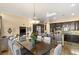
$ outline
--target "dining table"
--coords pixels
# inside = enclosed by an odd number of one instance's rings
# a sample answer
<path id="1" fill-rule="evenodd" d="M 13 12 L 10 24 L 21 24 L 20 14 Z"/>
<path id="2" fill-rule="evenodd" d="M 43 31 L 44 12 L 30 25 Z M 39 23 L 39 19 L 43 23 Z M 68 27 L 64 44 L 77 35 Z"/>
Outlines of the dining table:
<path id="1" fill-rule="evenodd" d="M 32 52 L 37 55 L 42 55 L 49 54 L 50 53 L 50 49 L 51 49 L 49 44 L 45 43 L 41 41 L 41 42 L 36 43 L 36 46 L 31 49 Z"/>
<path id="2" fill-rule="evenodd" d="M 46 55 L 50 54 L 50 50 L 51 48 L 50 44 L 48 44 L 42 41 L 39 41 L 35 44 L 34 48 L 33 46 L 31 50 L 28 49 L 28 43 L 26 42 L 22 42 L 24 43 L 19 42 L 19 44 L 25 48 L 25 49 L 29 51 L 35 55 Z"/>

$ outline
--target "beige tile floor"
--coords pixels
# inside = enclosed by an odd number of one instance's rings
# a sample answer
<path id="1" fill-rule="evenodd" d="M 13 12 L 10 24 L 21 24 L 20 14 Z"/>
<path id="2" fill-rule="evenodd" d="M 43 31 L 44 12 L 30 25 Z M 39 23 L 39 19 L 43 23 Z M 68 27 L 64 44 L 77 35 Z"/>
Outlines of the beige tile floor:
<path id="1" fill-rule="evenodd" d="M 12 55 L 11 51 L 10 50 L 9 48 L 8 50 L 7 50 L 1 53 L 3 54 L 0 55 Z"/>
<path id="2" fill-rule="evenodd" d="M 65 55 L 77 55 L 78 54 L 79 56 L 79 44 L 70 42 L 65 42 L 64 46 L 62 50 L 62 54 Z"/>

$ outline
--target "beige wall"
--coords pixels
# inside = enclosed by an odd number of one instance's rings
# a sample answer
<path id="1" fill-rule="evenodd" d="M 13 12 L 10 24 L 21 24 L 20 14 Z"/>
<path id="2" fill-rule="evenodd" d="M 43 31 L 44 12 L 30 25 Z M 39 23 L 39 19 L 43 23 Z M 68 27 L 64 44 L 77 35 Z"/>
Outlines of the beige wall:
<path id="1" fill-rule="evenodd" d="M 30 27 L 30 24 L 28 19 L 24 17 L 17 16 L 10 14 L 2 13 L 2 17 L 3 25 L 3 32 L 2 30 L 3 34 L 1 35 L 6 36 L 8 36 L 10 34 L 7 32 L 9 27 L 10 28 L 12 29 L 12 35 L 17 34 L 19 34 L 19 27 L 21 26 Z M 23 24 L 24 24 L 24 25 L 23 26 Z"/>
<path id="2" fill-rule="evenodd" d="M 49 20 L 46 25 L 46 32 L 49 33 L 50 33 L 50 25 Z"/>

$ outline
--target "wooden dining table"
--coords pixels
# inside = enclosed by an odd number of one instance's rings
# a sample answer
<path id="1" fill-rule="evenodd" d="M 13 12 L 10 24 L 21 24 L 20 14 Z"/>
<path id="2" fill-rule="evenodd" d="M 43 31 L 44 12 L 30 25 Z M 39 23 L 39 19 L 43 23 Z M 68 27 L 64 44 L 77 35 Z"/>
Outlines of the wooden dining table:
<path id="1" fill-rule="evenodd" d="M 50 50 L 50 44 L 44 43 L 42 40 L 41 42 L 37 42 L 35 46 L 36 47 L 33 47 L 30 51 L 35 55 L 42 55 L 49 54 Z M 19 43 L 22 45 L 27 49 L 28 49 L 27 45 L 28 47 L 28 43 L 26 42 L 24 43 Z"/>
<path id="2" fill-rule="evenodd" d="M 48 54 L 50 51 L 50 45 L 45 43 L 41 41 L 41 42 L 36 43 L 36 46 L 31 49 L 32 52 L 37 55 L 41 55 Z"/>

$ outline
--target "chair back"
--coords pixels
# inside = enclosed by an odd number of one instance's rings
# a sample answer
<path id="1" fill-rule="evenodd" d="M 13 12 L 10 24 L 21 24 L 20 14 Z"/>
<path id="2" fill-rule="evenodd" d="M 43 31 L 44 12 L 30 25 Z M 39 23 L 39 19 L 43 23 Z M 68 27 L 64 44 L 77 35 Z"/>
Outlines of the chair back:
<path id="1" fill-rule="evenodd" d="M 62 51 L 62 45 L 60 44 L 58 44 L 54 50 L 54 55 L 61 55 Z"/>
<path id="2" fill-rule="evenodd" d="M 47 43 L 48 44 L 52 43 L 51 42 L 51 37 L 44 37 L 43 42 Z"/>
<path id="3" fill-rule="evenodd" d="M 20 47 L 17 46 L 17 43 L 15 38 L 10 38 L 8 41 L 8 45 L 13 55 L 21 55 Z"/>
<path id="4" fill-rule="evenodd" d="M 37 36 L 37 41 L 42 41 L 42 36 Z"/>

